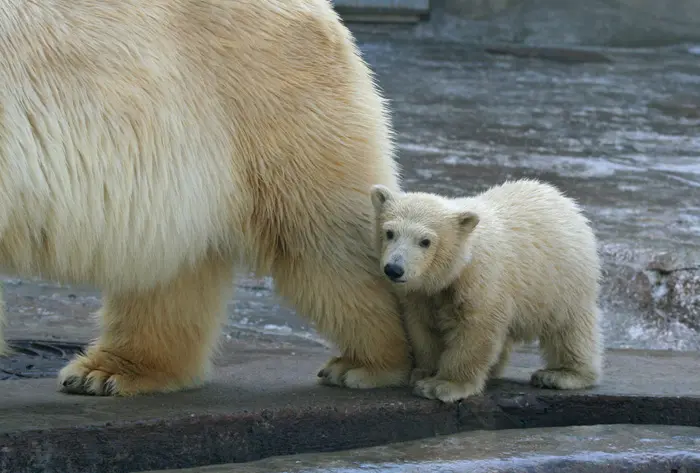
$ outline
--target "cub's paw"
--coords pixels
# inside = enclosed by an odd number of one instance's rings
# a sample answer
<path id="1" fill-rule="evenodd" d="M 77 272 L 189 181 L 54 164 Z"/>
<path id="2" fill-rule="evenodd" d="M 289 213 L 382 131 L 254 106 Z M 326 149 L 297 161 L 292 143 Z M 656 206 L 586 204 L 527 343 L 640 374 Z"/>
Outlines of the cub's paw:
<path id="1" fill-rule="evenodd" d="M 581 373 L 570 369 L 541 369 L 533 373 L 531 377 L 531 384 L 536 387 L 540 388 L 566 390 L 573 390 L 590 388 L 596 385 L 598 377 L 592 374 Z"/>
<path id="2" fill-rule="evenodd" d="M 84 355 L 78 355 L 58 373 L 58 387 L 60 391 L 70 394 L 75 394 L 105 396 L 131 396 L 141 394 L 157 392 L 168 392 L 199 384 L 202 380 L 191 380 L 184 382 L 164 373 L 146 369 L 126 359 L 96 348 L 92 348 Z"/>
<path id="3" fill-rule="evenodd" d="M 411 373 L 409 383 L 410 386 L 414 386 L 419 381 L 434 375 L 434 370 L 430 370 L 421 368 L 414 368 Z"/>
<path id="4" fill-rule="evenodd" d="M 437 399 L 445 403 L 453 403 L 471 396 L 480 394 L 482 390 L 472 383 L 468 382 L 455 382 L 434 377 L 430 377 L 419 381 L 416 383 L 413 391 L 415 395 L 429 399 Z"/>
<path id="5" fill-rule="evenodd" d="M 392 370 L 375 371 L 365 367 L 349 363 L 341 357 L 334 357 L 319 371 L 318 376 L 322 384 L 337 386 L 341 386 L 353 389 L 369 389 L 387 387 L 405 386 L 408 381 L 409 372 L 408 368 L 404 368 Z"/>

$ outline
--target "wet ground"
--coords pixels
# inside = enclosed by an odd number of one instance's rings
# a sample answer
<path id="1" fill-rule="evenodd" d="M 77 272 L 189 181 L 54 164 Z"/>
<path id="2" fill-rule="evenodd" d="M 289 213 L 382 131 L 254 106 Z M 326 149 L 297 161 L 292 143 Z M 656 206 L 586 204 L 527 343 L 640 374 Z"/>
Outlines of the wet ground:
<path id="1" fill-rule="evenodd" d="M 489 54 L 462 44 L 382 42 L 366 43 L 364 49 L 392 103 L 406 188 L 458 195 L 474 193 L 510 178 L 539 177 L 559 186 L 585 206 L 602 241 L 659 248 L 698 247 L 700 232 L 700 57 L 683 48 L 663 50 L 608 51 L 613 63 L 570 64 Z"/>
<path id="2" fill-rule="evenodd" d="M 558 185 L 568 194 L 579 200 L 592 220 L 603 248 L 615 249 L 608 258 L 630 249 L 700 254 L 700 55 L 689 45 L 661 49 L 601 50 L 612 62 L 571 64 L 488 54 L 480 47 L 454 43 L 397 39 L 387 34 L 358 33 L 359 44 L 391 103 L 406 189 L 439 192 L 454 196 L 475 193 L 504 180 L 521 177 L 538 177 Z M 95 333 L 89 314 L 99 306 L 99 295 L 89 288 L 74 288 L 7 278 L 5 287 L 10 323 L 8 335 L 13 338 Z M 235 337 L 252 330 L 277 335 L 300 337 L 320 342 L 313 330 L 271 294 L 271 280 L 243 279 L 229 309 L 228 336 Z M 603 300 L 607 346 L 614 347 L 700 350 L 700 335 L 687 325 L 662 317 L 654 322 Z"/>

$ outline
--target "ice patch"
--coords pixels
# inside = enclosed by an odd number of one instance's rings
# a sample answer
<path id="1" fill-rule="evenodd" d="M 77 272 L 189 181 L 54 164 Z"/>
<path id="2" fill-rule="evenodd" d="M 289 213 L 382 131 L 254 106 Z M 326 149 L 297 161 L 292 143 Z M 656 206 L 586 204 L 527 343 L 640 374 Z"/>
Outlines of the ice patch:
<path id="1" fill-rule="evenodd" d="M 444 152 L 442 149 L 435 147 L 428 146 L 415 143 L 410 143 L 402 142 L 398 144 L 399 149 L 416 152 L 430 154 L 440 154 Z"/>
<path id="2" fill-rule="evenodd" d="M 263 326 L 263 331 L 267 333 L 274 334 L 283 334 L 288 335 L 292 333 L 293 331 L 291 327 L 284 325 L 284 326 L 272 324 L 267 324 Z"/>

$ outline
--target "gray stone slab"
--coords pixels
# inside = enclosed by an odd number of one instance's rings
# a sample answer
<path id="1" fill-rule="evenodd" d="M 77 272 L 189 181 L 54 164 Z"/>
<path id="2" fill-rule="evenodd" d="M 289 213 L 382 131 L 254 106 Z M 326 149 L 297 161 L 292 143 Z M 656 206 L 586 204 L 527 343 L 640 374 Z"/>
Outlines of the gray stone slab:
<path id="1" fill-rule="evenodd" d="M 430 0 L 332 0 L 334 7 L 346 23 L 416 23 L 429 18 L 430 8 Z"/>
<path id="2" fill-rule="evenodd" d="M 606 364 L 606 383 L 590 391 L 564 392 L 532 389 L 526 382 L 531 371 L 540 366 L 537 354 L 526 351 L 516 353 L 504 379 L 491 384 L 486 394 L 453 406 L 414 397 L 406 388 L 363 391 L 317 386 L 314 373 L 331 353 L 322 348 L 250 339 L 226 341 L 217 362 L 216 378 L 206 387 L 186 392 L 127 399 L 70 396 L 56 392 L 54 379 L 0 382 L 0 472 L 91 472 L 110 473 L 246 462 L 278 455 L 333 451 L 421 439 L 464 431 L 602 424 L 666 424 L 700 426 L 700 353 L 679 354 L 630 351 L 610 351 Z"/>
<path id="3" fill-rule="evenodd" d="M 408 472 L 435 473 L 504 473 L 509 472 L 550 473 L 614 473 L 623 472 L 646 473 L 693 472 L 700 471 L 700 427 L 615 425 L 599 425 L 518 430 L 469 432 L 443 437 L 340 452 L 306 454 L 276 457 L 244 464 L 234 464 L 168 471 L 181 473 L 360 473 L 368 471 L 388 473 Z"/>
<path id="4" fill-rule="evenodd" d="M 430 0 L 332 0 L 333 5 L 337 8 L 346 9 L 378 10 L 395 11 L 397 10 L 404 11 L 428 12 L 430 8 Z"/>
<path id="5" fill-rule="evenodd" d="M 575 44 L 602 45 L 626 47 L 665 45 L 684 42 L 697 42 L 700 38 L 700 3 L 696 0 L 669 0 L 662 2 L 655 0 L 590 0 L 583 2 L 576 0 L 431 0 L 431 15 L 434 34 L 460 40 L 500 40 L 536 45 L 570 45 Z"/>

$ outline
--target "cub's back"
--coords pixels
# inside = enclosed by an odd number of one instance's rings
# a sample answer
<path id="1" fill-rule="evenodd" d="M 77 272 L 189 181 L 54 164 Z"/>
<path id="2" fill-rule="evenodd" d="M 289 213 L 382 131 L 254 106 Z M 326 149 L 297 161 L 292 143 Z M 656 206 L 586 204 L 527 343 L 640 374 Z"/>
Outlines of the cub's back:
<path id="1" fill-rule="evenodd" d="M 596 240 L 588 221 L 575 201 L 566 197 L 553 186 L 533 180 L 509 181 L 473 198 L 473 203 L 482 217 L 475 231 L 475 257 L 484 272 L 497 273 L 492 290 L 500 293 L 499 297 L 511 296 L 522 311 L 548 312 L 566 302 L 593 298 L 597 297 L 597 283 L 600 269 Z"/>

